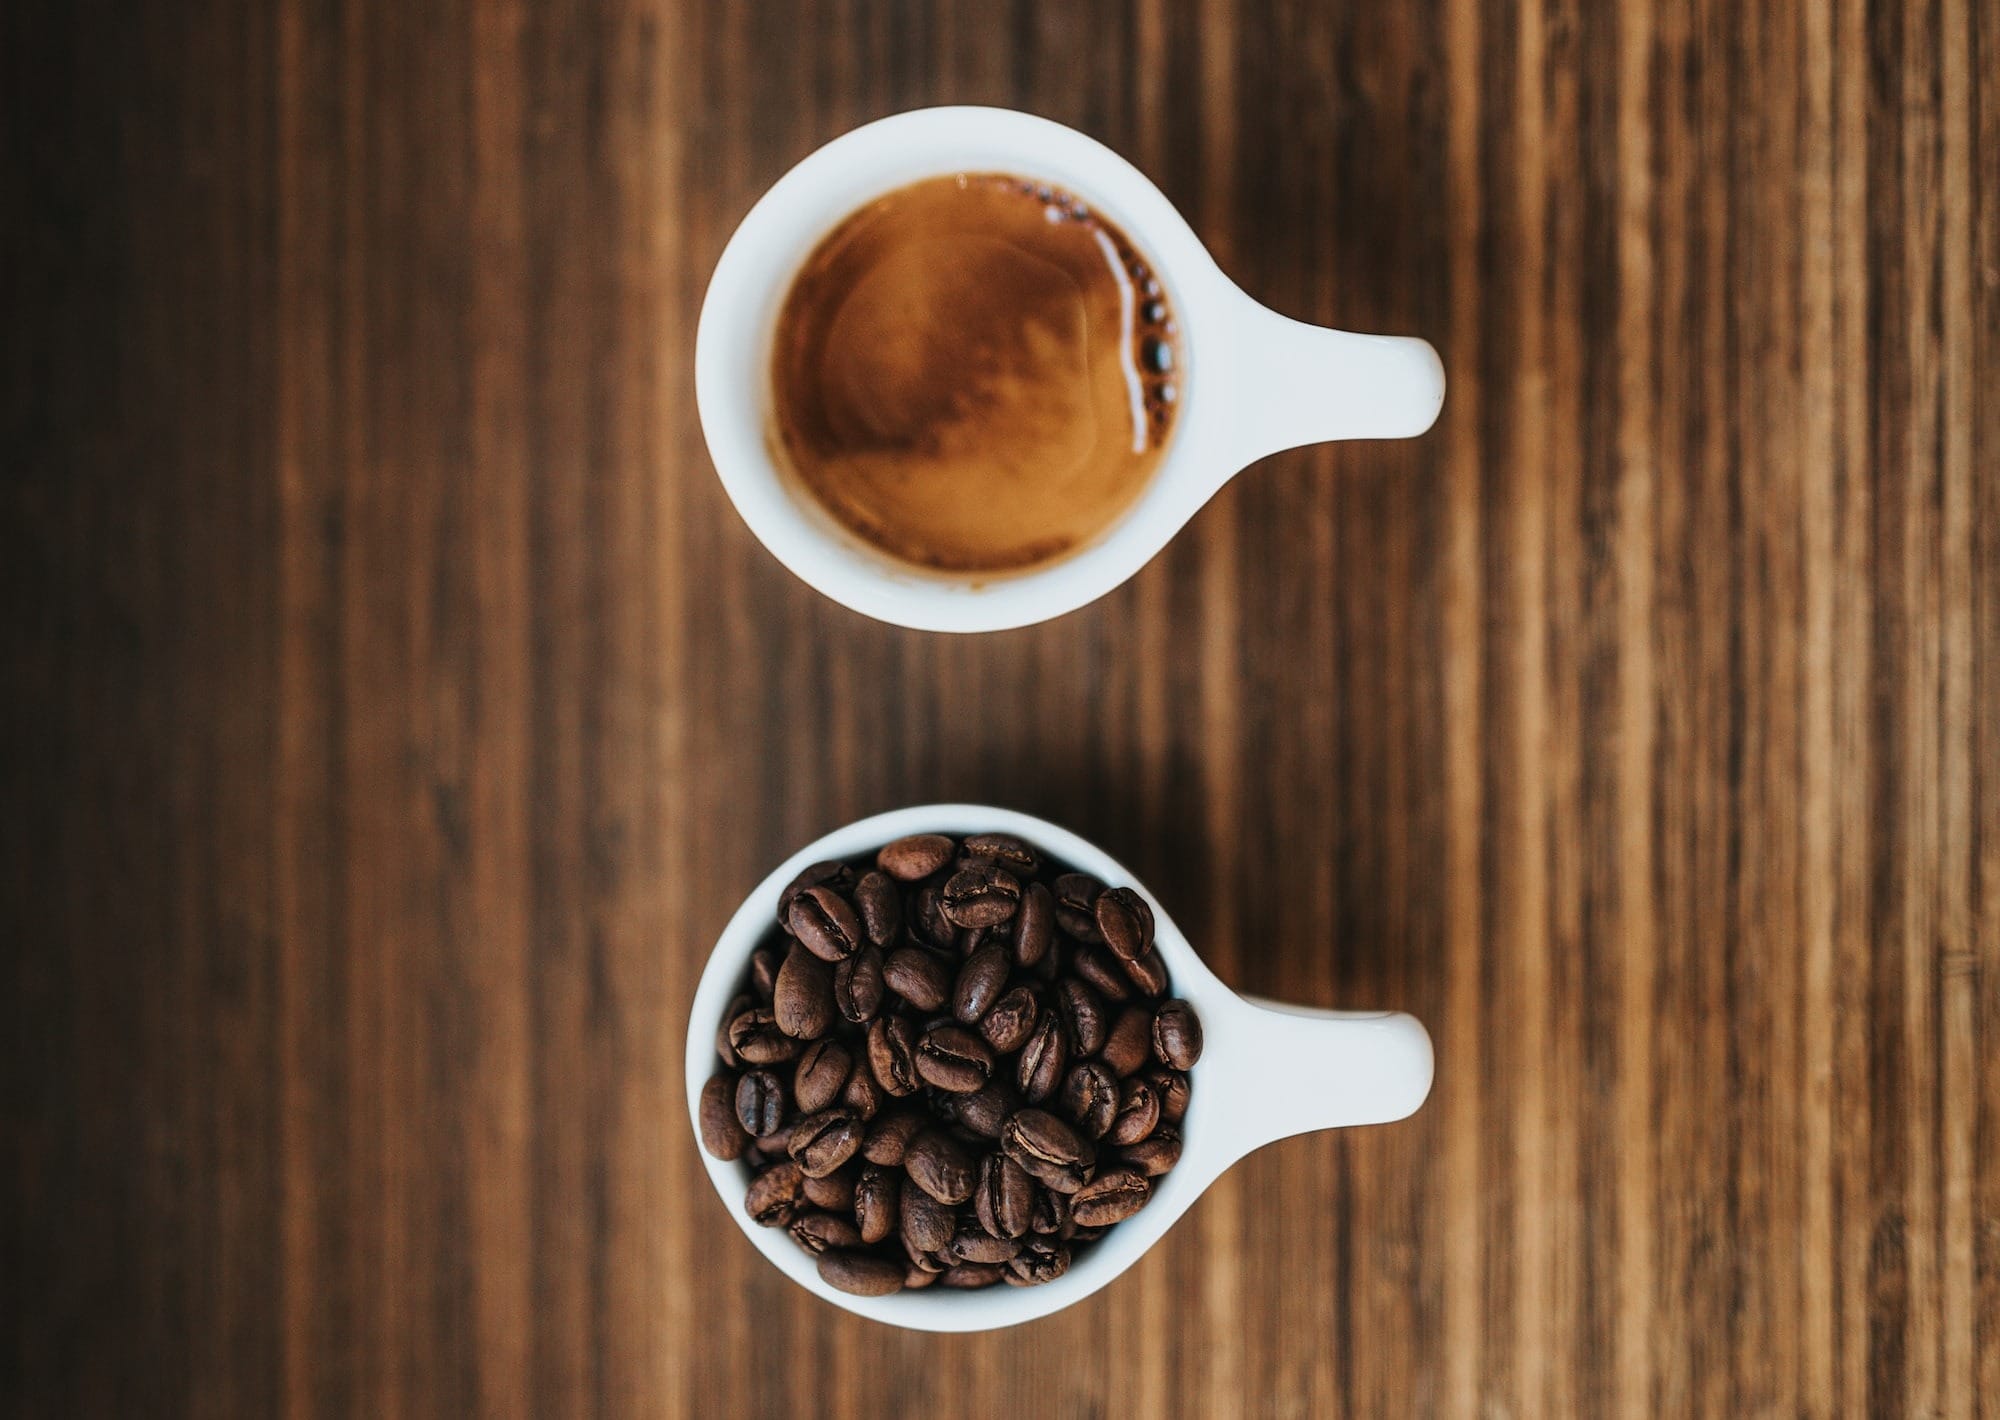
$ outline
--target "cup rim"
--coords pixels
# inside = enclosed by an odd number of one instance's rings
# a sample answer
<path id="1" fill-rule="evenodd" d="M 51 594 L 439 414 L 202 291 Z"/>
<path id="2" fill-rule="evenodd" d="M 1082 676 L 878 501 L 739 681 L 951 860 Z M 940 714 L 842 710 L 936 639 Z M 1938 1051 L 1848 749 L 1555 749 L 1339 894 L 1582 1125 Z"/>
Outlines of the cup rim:
<path id="1" fill-rule="evenodd" d="M 1178 210 L 1136 166 L 1094 138 L 1052 120 L 1013 110 L 975 105 L 908 110 L 855 128 L 815 150 L 778 179 L 745 215 L 719 258 L 705 295 L 696 337 L 696 404 L 715 470 L 740 516 L 769 551 L 800 579 L 854 611 L 912 629 L 953 632 L 997 631 L 1046 620 L 1086 605 L 1135 575 L 1236 470 L 1223 418 L 1227 363 L 1211 353 L 1227 344 L 1233 306 L 1248 301 L 1225 276 Z M 1047 566 L 984 579 L 947 577 L 901 566 L 860 540 L 794 488 L 769 445 L 769 337 L 792 276 L 828 231 L 870 199 L 924 177 L 981 171 L 1014 172 L 1060 185 L 1106 213 L 1144 255 L 1165 288 L 1181 325 L 1182 397 L 1171 440 L 1145 489 L 1094 542 Z"/>
<path id="2" fill-rule="evenodd" d="M 1025 1288 L 1001 1286 L 971 1292 L 905 1291 L 882 1297 L 860 1297 L 833 1288 L 819 1276 L 815 1262 L 791 1241 L 785 1230 L 758 1226 L 741 1207 L 751 1171 L 740 1161 L 719 1161 L 701 1147 L 698 1124 L 701 1089 L 719 1067 L 713 1040 L 723 1011 L 741 981 L 751 953 L 773 931 L 778 896 L 797 874 L 815 861 L 856 858 L 908 833 L 1012 833 L 1074 868 L 1114 885 L 1129 885 L 1144 898 L 1155 914 L 1155 943 L 1167 966 L 1175 995 L 1192 1003 L 1211 1042 L 1195 1073 L 1219 1078 L 1223 1072 L 1210 1068 L 1221 1020 L 1246 1004 L 1208 969 L 1157 899 L 1131 871 L 1083 837 L 1038 817 L 986 805 L 940 802 L 890 811 L 848 823 L 800 848 L 763 878 L 732 915 L 704 966 L 690 1009 L 685 1065 L 688 1117 L 698 1155 L 721 1204 L 757 1250 L 796 1284 L 848 1311 L 890 1325 L 931 1332 L 970 1332 L 1016 1325 L 1061 1311 L 1109 1285 L 1152 1247 L 1237 1157 L 1214 1101 L 1197 1088 L 1181 1126 L 1184 1154 L 1175 1168 L 1159 1178 L 1146 1208 L 1108 1231 L 1056 1282 Z"/>

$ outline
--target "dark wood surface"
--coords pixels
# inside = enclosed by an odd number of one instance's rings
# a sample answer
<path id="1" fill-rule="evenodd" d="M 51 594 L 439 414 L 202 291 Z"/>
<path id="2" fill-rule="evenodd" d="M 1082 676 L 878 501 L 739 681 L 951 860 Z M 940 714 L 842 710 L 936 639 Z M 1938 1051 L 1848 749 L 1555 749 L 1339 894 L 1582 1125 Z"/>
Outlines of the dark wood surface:
<path id="1" fill-rule="evenodd" d="M 0 951 L 4 951 L 6 1411 L 23 1414 L 1043 1414 L 1990 1414 L 2000 1400 L 2000 12 L 1992 0 L 1749 6 L 1730 0 L 907 4 L 694 0 L 27 4 L 0 12 L 6 366 L 0 504 Z M 1132 1274 L 1071 1314 L 1010 1334 L 939 1340 L 860 1323 L 795 1290 L 754 1256 L 702 1182 L 682 1106 L 681 1029 L 698 967 L 735 900 L 796 844 L 864 812 L 942 797 L 992 800 L 1065 820 L 1135 865 L 1232 984 L 1316 1004 L 1409 1008 L 1437 1038 L 1437 1092 L 1405 1125 L 1279 1144 L 1235 1169 Z M 713 258 L 757 192 L 818 143 L 871 116 L 941 100 L 1010 103 L 1082 126 L 1151 172 L 1251 293 L 1298 317 L 1436 340 L 1453 381 L 1441 426 L 1419 442 L 1298 452 L 1251 469 L 1132 584 L 1054 625 L 968 640 L 904 633 L 853 617 L 791 580 L 733 517 L 707 464 L 691 401 L 692 320 Z"/>

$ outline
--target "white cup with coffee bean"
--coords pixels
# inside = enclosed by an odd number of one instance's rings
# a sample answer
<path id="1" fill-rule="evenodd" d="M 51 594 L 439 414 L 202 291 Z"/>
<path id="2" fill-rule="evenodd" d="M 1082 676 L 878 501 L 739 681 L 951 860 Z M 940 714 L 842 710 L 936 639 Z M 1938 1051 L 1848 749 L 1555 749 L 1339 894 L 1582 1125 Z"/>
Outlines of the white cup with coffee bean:
<path id="1" fill-rule="evenodd" d="M 696 401 L 715 467 L 738 512 L 773 554 L 802 579 L 845 606 L 890 623 L 934 631 L 991 631 L 1050 619 L 1086 604 L 1133 576 L 1236 472 L 1265 455 L 1312 442 L 1417 436 L 1433 424 L 1445 393 L 1441 363 L 1423 339 L 1356 334 L 1308 325 L 1269 310 L 1231 283 L 1172 204 L 1143 174 L 1107 147 L 1064 125 L 1010 110 L 954 106 L 903 113 L 853 130 L 805 158 L 759 199 L 726 246 L 709 284 L 697 334 Z"/>
<path id="2" fill-rule="evenodd" d="M 971 1331 L 1008 1326 L 1057 1312 L 1109 1284 L 1155 1244 L 1223 1171 L 1256 1148 L 1296 1133 L 1401 1120 L 1422 1105 L 1433 1080 L 1431 1041 L 1409 1014 L 1310 1010 L 1245 999 L 1213 976 L 1155 899 L 1123 867 L 1088 841 L 1038 818 L 980 805 L 946 804 L 905 809 L 853 823 L 801 849 L 750 893 L 722 933 L 694 994 L 686 1056 L 688 1107 L 707 1172 L 728 1212 L 763 1255 L 799 1284 L 849 1311 L 914 1330 Z"/>

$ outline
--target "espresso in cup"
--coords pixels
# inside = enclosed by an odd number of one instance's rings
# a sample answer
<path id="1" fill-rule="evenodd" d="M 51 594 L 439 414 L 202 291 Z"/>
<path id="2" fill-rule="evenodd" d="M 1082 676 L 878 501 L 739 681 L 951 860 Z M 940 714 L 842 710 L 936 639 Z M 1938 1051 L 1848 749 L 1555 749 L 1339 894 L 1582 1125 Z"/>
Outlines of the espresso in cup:
<path id="1" fill-rule="evenodd" d="M 1173 431 L 1184 362 L 1175 312 L 1147 261 L 1117 226 L 1067 191 L 1018 175 L 966 174 L 923 180 L 881 196 L 845 219 L 813 251 L 790 286 L 777 320 L 771 370 L 773 441 L 788 473 L 836 522 L 894 561 L 949 576 L 997 576 L 1031 570 L 1088 546 L 1137 500 L 1157 469 Z"/>

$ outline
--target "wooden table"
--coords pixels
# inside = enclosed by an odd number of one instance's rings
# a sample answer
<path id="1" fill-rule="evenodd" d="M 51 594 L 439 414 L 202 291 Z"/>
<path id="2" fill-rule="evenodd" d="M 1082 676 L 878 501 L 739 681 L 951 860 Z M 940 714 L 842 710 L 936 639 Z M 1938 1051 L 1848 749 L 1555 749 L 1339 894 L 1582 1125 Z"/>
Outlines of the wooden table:
<path id="1" fill-rule="evenodd" d="M 5 12 L 4 773 L 7 1409 L 25 1414 L 1035 1414 L 1971 1414 L 2000 1405 L 2000 11 L 1991 0 L 1777 6 L 1698 2 L 895 4 L 618 0 L 34 5 Z M 1131 1275 L 1072 1313 L 1016 1333 L 938 1340 L 854 1321 L 783 1282 L 740 1237 L 701 1179 L 682 1104 L 681 1031 L 697 970 L 732 905 L 783 854 L 851 816 L 941 797 L 996 801 L 1066 821 L 1135 865 L 1232 984 L 1306 1002 L 1414 1010 L 1437 1039 L 1437 1091 L 1407 1124 L 1277 1145 L 1238 1168 Z M 1301 318 L 1435 339 L 1453 381 L 1441 426 L 1419 442 L 1302 451 L 1253 468 L 1126 588 L 1054 625 L 968 640 L 904 633 L 851 616 L 788 577 L 735 518 L 710 471 L 692 407 L 692 323 L 712 260 L 757 192 L 822 140 L 893 109 L 966 100 L 1028 107 L 1098 134 L 1151 172 L 1250 292 Z"/>

